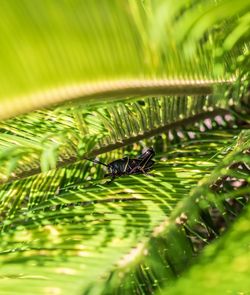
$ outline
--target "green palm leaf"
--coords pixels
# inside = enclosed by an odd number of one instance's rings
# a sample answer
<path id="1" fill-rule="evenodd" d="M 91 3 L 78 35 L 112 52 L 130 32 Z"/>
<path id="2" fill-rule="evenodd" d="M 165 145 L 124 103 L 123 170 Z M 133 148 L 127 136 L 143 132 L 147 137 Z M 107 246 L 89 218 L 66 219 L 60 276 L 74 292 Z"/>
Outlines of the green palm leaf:
<path id="1" fill-rule="evenodd" d="M 217 1 L 134 1 L 103 0 L 35 2 L 24 0 L 20 2 L 4 1 L 0 4 L 0 55 L 0 118 L 5 120 L 0 123 L 0 236 L 1 294 L 154 294 L 161 288 L 167 292 L 178 293 L 202 280 L 196 287 L 201 292 L 208 291 L 211 286 L 217 286 L 213 274 L 228 269 L 228 274 L 218 290 L 225 293 L 228 285 L 232 292 L 246 292 L 248 269 L 243 259 L 248 259 L 245 246 L 240 249 L 239 242 L 248 243 L 246 235 L 248 208 L 231 231 L 231 224 L 247 205 L 249 198 L 249 122 L 249 66 L 248 1 L 223 0 Z M 104 168 L 85 159 L 100 156 L 102 162 L 109 163 L 124 156 L 137 157 L 144 147 L 154 146 L 157 156 L 152 175 L 126 175 L 107 185 Z M 238 264 L 243 270 L 237 272 L 239 280 L 232 280 Z M 213 245 L 207 245 L 214 239 L 220 239 Z M 233 264 L 227 261 L 229 254 L 233 259 Z M 205 278 L 212 282 L 208 287 Z"/>
<path id="2" fill-rule="evenodd" d="M 136 269 L 145 253 L 150 249 L 149 244 L 152 239 L 170 226 L 168 218 L 179 201 L 187 198 L 190 190 L 202 178 L 214 168 L 218 160 L 218 156 L 211 159 L 218 147 L 233 142 L 230 138 L 213 143 L 212 139 L 209 152 L 202 140 L 198 143 L 187 147 L 187 152 L 193 154 L 164 162 L 160 161 L 156 166 L 155 177 L 139 176 L 131 176 L 122 178 L 108 186 L 99 181 L 89 186 L 88 182 L 80 184 L 68 185 L 65 179 L 69 173 L 61 171 L 54 174 L 30 178 L 2 187 L 2 206 L 4 217 L 2 230 L 1 249 L 2 276 L 9 279 L 2 282 L 2 292 L 7 292 L 14 283 L 13 294 L 21 290 L 25 293 L 49 293 L 55 290 L 64 294 L 71 290 L 77 294 L 83 292 L 100 293 L 104 291 L 107 276 L 115 270 L 117 263 L 124 275 L 130 269 Z M 186 261 L 181 255 L 179 260 L 172 259 L 169 263 L 178 266 L 179 271 L 185 267 Z M 185 251 L 191 251 L 190 245 L 181 234 L 179 239 L 184 241 L 181 244 Z M 167 276 L 170 280 L 175 275 L 171 270 Z M 96 285 L 96 276 L 103 278 Z M 113 288 L 117 288 L 117 284 L 112 282 Z M 173 235 L 178 240 L 178 235 Z M 157 158 L 161 157 L 160 153 Z"/>
<path id="3" fill-rule="evenodd" d="M 212 291 L 215 294 L 221 294 L 227 292 L 236 293 L 240 292 L 248 294 L 249 288 L 249 277 L 250 273 L 249 264 L 250 260 L 249 253 L 249 205 L 242 217 L 234 224 L 232 229 L 227 233 L 220 240 L 206 248 L 198 263 L 192 267 L 190 271 L 184 276 L 180 280 L 174 287 L 163 290 L 161 294 L 186 294 L 200 294 L 201 292 L 205 294 L 211 294 Z M 190 290 L 190 281 L 196 282 L 196 286 L 194 290 Z"/>
<path id="4" fill-rule="evenodd" d="M 231 111 L 227 98 L 223 96 L 219 99 L 215 96 L 166 96 L 157 98 L 152 97 L 125 103 L 117 103 L 106 107 L 92 108 L 75 107 L 67 108 L 58 108 L 51 110 L 37 111 L 33 113 L 5 121 L 1 125 L 2 133 L 0 137 L 0 160 L 2 164 L 0 169 L 2 181 L 25 177 L 38 173 L 44 171 L 58 167 L 64 166 L 82 159 L 83 156 L 93 157 L 102 153 L 111 151 L 117 148 L 129 145 L 164 132 L 202 121 L 207 118 L 229 115 Z M 237 105 L 237 98 L 234 103 Z"/>
<path id="5" fill-rule="evenodd" d="M 189 5 L 183 3 L 176 6 L 168 0 L 164 5 L 161 1 L 150 2 L 145 6 L 142 2 L 126 1 L 72 1 L 64 1 L 58 2 L 45 1 L 38 3 L 28 0 L 19 3 L 4 1 L 1 5 L 1 65 L 0 77 L 2 84 L 0 91 L 1 108 L 0 117 L 7 118 L 14 115 L 50 105 L 77 99 L 89 103 L 89 97 L 95 102 L 103 96 L 106 100 L 110 97 L 122 97 L 139 95 L 211 93 L 213 86 L 224 81 L 233 81 L 236 74 L 235 69 L 229 72 L 223 70 L 224 65 L 233 63 L 237 57 L 248 53 L 242 44 L 237 44 L 238 54 L 228 54 L 228 58 L 218 63 L 210 57 L 228 32 L 222 25 L 220 29 L 225 31 L 222 38 L 211 30 L 209 34 L 209 42 L 200 42 L 193 56 L 186 56 L 185 49 L 179 46 L 178 37 L 182 43 L 183 34 L 190 36 L 189 42 L 193 42 L 193 38 L 201 38 L 206 29 L 217 22 L 229 18 L 231 22 L 240 32 L 234 34 L 233 41 L 226 40 L 226 48 L 232 46 L 245 30 L 240 30 L 236 18 L 231 16 L 236 12 L 242 15 L 248 6 L 247 1 L 241 1 L 241 6 L 235 1 L 222 1 L 217 4 L 211 1 L 208 5 L 201 5 L 201 9 L 197 9 L 195 2 Z M 230 7 L 226 14 L 220 14 L 224 7 Z M 206 21 L 207 27 L 200 26 L 199 22 Z M 173 25 L 173 19 L 178 19 L 178 23 Z M 159 40 L 166 40 L 163 47 Z M 207 22 L 209 14 L 213 22 Z M 185 17 L 179 17 L 185 10 Z M 239 22 L 244 24 L 244 17 Z"/>

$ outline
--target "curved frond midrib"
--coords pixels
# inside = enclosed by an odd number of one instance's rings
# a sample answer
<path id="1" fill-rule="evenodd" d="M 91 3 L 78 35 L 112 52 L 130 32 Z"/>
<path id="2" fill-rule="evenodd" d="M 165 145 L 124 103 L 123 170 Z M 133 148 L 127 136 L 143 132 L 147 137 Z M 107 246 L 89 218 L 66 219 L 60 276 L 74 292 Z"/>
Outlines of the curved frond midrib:
<path id="1" fill-rule="evenodd" d="M 93 150 L 89 154 L 84 155 L 83 159 L 86 157 L 95 157 L 104 153 L 110 152 L 118 148 L 124 147 L 137 142 L 141 140 L 149 138 L 170 130 L 185 126 L 191 125 L 207 118 L 212 118 L 219 115 L 225 115 L 230 114 L 230 111 L 223 109 L 217 109 L 217 110 L 205 112 L 200 113 L 191 117 L 180 120 L 148 130 L 146 130 L 142 133 L 132 136 L 125 138 L 121 141 L 117 141 L 117 142 L 106 145 Z M 22 173 L 17 173 L 13 176 L 9 177 L 7 182 L 11 182 L 17 180 L 35 175 L 41 173 L 41 167 L 36 168 L 25 171 L 20 172 Z M 81 159 L 75 155 L 70 156 L 62 160 L 57 162 L 57 166 L 56 169 L 61 168 L 76 162 L 81 161 Z M 7 183 L 4 181 L 0 181 L 0 183 Z"/>
<path id="2" fill-rule="evenodd" d="M 95 104 L 102 103 L 108 100 L 116 98 L 120 100 L 130 96 L 137 96 L 168 95 L 203 95 L 212 94 L 214 87 L 221 85 L 231 85 L 235 82 L 235 78 L 227 80 L 185 80 L 177 79 L 173 80 L 165 79 L 143 79 L 119 80 L 90 83 L 86 83 L 59 87 L 22 96 L 14 97 L 10 100 L 7 98 L 1 101 L 0 119 L 6 119 L 38 109 L 70 102 L 79 102 L 88 104 Z"/>

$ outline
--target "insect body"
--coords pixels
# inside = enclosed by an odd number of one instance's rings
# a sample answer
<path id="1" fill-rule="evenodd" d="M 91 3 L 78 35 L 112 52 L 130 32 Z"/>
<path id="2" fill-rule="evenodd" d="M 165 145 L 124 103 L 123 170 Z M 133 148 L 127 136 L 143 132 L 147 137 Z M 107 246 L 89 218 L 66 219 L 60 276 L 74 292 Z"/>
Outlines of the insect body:
<path id="1" fill-rule="evenodd" d="M 93 160 L 87 159 L 95 163 L 97 163 L 106 166 L 108 169 L 108 173 L 104 176 L 107 177 L 111 177 L 111 181 L 112 181 L 117 177 L 124 175 L 139 174 L 147 174 L 148 171 L 151 170 L 155 162 L 151 159 L 154 157 L 155 153 L 153 149 L 154 148 L 148 148 L 147 150 L 136 158 L 134 159 L 130 159 L 129 157 L 125 157 L 121 159 L 116 160 L 108 164 L 105 164 L 97 160 Z"/>

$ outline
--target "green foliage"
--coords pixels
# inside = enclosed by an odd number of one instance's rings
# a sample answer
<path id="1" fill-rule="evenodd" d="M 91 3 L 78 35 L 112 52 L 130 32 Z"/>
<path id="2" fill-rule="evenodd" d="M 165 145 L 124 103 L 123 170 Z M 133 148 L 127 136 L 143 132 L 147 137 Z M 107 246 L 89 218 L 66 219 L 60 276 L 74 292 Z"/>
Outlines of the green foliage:
<path id="1" fill-rule="evenodd" d="M 237 213 L 236 204 L 243 206 L 248 199 L 250 190 L 249 184 L 250 164 L 249 150 L 250 144 L 248 131 L 241 134 L 231 147 L 232 151 L 206 176 L 201 179 L 195 187 L 191 190 L 189 198 L 182 198 L 173 212 L 154 232 L 146 247 L 147 255 L 141 257 L 140 264 L 130 268 L 123 279 L 122 272 L 118 270 L 119 275 L 111 277 L 111 281 L 103 294 L 108 294 L 111 286 L 116 288 L 116 294 L 150 294 L 163 283 L 167 286 L 162 293 L 179 294 L 182 290 L 183 294 L 199 293 L 205 291 L 208 295 L 213 288 L 218 288 L 218 294 L 227 290 L 234 292 L 247 291 L 249 270 L 248 263 L 243 261 L 248 259 L 247 249 L 249 245 L 249 239 L 244 236 L 237 243 L 236 252 L 231 256 L 236 239 L 241 233 L 245 234 L 250 231 L 244 218 L 241 222 L 244 226 L 234 233 L 224 242 L 225 236 L 218 243 L 217 252 L 207 255 L 205 263 L 201 255 L 201 266 L 196 260 L 192 261 L 202 242 L 206 244 L 213 238 L 220 234 L 218 230 L 225 230 L 218 224 L 218 220 L 213 210 L 218 210 L 223 218 L 225 223 L 229 224 Z M 177 288 L 173 287 L 169 289 L 175 280 L 191 264 L 195 265 L 191 270 L 196 271 L 196 276 L 203 279 L 196 285 L 200 288 L 194 291 L 190 287 L 196 281 L 190 275 L 185 281 L 185 277 L 177 282 Z M 214 274 L 211 267 L 218 267 L 210 261 L 216 258 L 222 268 L 226 269 L 231 257 L 235 257 L 235 263 L 229 265 L 231 272 L 225 277 L 225 283 L 221 286 L 217 276 L 220 270 L 219 266 Z M 226 284 L 235 274 L 231 266 L 241 268 L 241 260 L 243 264 L 243 269 L 237 271 L 236 279 L 232 281 L 229 288 Z M 228 164 L 232 162 L 234 158 L 234 166 L 227 170 Z M 243 253 L 238 265 L 237 253 Z M 204 268 L 207 273 L 203 274 L 203 266 L 206 262 L 209 266 Z M 220 191 L 216 188 L 224 183 Z M 242 240 L 244 249 L 240 249 Z M 230 238 L 234 239 L 230 246 Z M 219 275 L 223 279 L 223 272 Z M 206 288 L 209 284 L 211 279 L 211 286 Z M 187 243 L 187 237 L 191 238 Z M 235 198 L 232 204 L 232 198 Z"/>
<path id="2" fill-rule="evenodd" d="M 164 289 L 161 294 L 202 294 L 226 294 L 224 293 L 233 294 L 249 294 L 250 259 L 249 250 L 250 241 L 249 237 L 250 231 L 249 216 L 249 205 L 245 213 L 220 240 L 206 248 L 196 265 L 194 265 L 188 273 L 184 276 L 171 288 Z M 190 289 L 190 282 L 195 282 L 195 288 Z"/>
<path id="3" fill-rule="evenodd" d="M 62 166 L 81 159 L 84 155 L 93 156 L 123 146 L 134 143 L 165 131 L 185 125 L 209 116 L 223 115 L 228 113 L 228 99 L 224 96 L 219 97 L 210 95 L 211 96 L 175 96 L 146 98 L 126 103 L 111 104 L 105 107 L 91 108 L 81 108 L 77 107 L 65 108 L 60 107 L 53 110 L 39 111 L 4 121 L 1 125 L 0 144 L 0 159 L 1 163 L 0 174 L 2 181 L 35 174 L 39 172 L 39 165 L 43 173 L 58 166 Z"/>
<path id="4" fill-rule="evenodd" d="M 190 94 L 212 91 L 211 86 L 226 80 L 233 81 L 242 69 L 247 67 L 242 61 L 249 53 L 248 43 L 249 36 L 246 30 L 248 1 L 235 1 L 230 0 L 202 2 L 198 1 L 179 1 L 178 5 L 171 1 L 123 1 L 115 0 L 59 1 L 42 1 L 38 3 L 30 0 L 25 0 L 18 3 L 14 1 L 2 1 L 1 6 L 0 40 L 2 45 L 0 49 L 1 58 L 0 71 L 1 88 L 0 93 L 1 109 L 0 118 L 8 118 L 14 115 L 58 103 L 79 99 L 88 103 L 91 96 L 93 101 L 105 101 L 111 96 L 125 98 L 130 95 L 183 94 L 189 90 Z M 242 67 L 228 69 L 228 65 L 237 64 L 237 59 Z M 225 24 L 230 23 L 230 31 Z"/>
<path id="5" fill-rule="evenodd" d="M 244 0 L 196 1 L 129 0 L 43 1 L 1 1 L 0 45 L 0 119 L 9 118 L 0 124 L 0 236 L 1 294 L 120 294 L 191 293 L 230 293 L 248 292 L 249 260 L 248 248 L 250 179 L 249 88 L 249 2 Z M 124 156 L 137 157 L 144 147 L 154 146 L 156 153 L 153 175 L 126 175 L 107 185 L 104 167 L 86 160 L 100 155 L 100 161 L 107 163 Z M 242 216 L 232 224 L 244 210 Z"/>
<path id="6" fill-rule="evenodd" d="M 184 234 L 177 235 L 175 227 L 175 219 L 168 219 L 172 211 L 179 212 L 174 208 L 182 200 L 194 209 L 192 199 L 187 199 L 190 189 L 212 169 L 221 158 L 220 154 L 213 158 L 217 150 L 224 150 L 225 144 L 232 147 L 232 129 L 226 137 L 224 132 L 207 132 L 198 140 L 184 144 L 181 154 L 178 148 L 170 151 L 168 161 L 164 161 L 165 153 L 157 155 L 158 162 L 153 176 L 129 176 L 121 178 L 109 186 L 105 185 L 101 179 L 90 182 L 82 179 L 77 185 L 76 178 L 81 165 L 73 165 L 71 169 L 64 169 L 7 184 L 2 187 L 1 207 L 3 212 L 1 247 L 2 276 L 7 279 L 2 282 L 1 292 L 5 293 L 11 288 L 14 295 L 21 290 L 27 294 L 50 294 L 53 290 L 66 295 L 70 290 L 75 293 L 98 294 L 117 289 L 123 277 L 124 294 L 131 294 L 143 283 L 142 290 L 149 288 L 147 280 L 131 283 L 131 276 L 134 272 L 137 278 L 138 267 L 144 269 L 143 274 L 148 276 L 153 269 L 161 270 L 158 275 L 151 274 L 151 280 L 156 280 L 152 287 L 154 289 L 160 284 L 171 281 L 185 268 L 190 259 L 192 250 Z M 179 254 L 173 252 L 175 248 L 164 247 L 172 238 L 174 245 L 179 245 Z M 170 269 L 166 273 L 166 262 L 163 258 L 167 256 Z M 108 275 L 113 272 L 113 279 L 107 282 Z M 164 256 L 157 254 L 161 247 L 164 251 Z M 180 253 L 190 254 L 181 257 Z M 166 240 L 165 231 L 169 232 Z M 86 176 L 86 170 L 81 172 Z M 84 272 L 84 281 L 81 280 Z M 96 277 L 100 278 L 97 284 Z M 192 217 L 192 211 L 188 212 Z"/>

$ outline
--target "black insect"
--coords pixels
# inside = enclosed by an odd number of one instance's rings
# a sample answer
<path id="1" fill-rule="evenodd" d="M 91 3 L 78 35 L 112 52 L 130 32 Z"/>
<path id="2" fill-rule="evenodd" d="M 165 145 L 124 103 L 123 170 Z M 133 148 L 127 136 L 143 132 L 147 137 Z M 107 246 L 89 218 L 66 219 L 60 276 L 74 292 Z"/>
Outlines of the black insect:
<path id="1" fill-rule="evenodd" d="M 130 159 L 129 157 L 125 157 L 121 159 L 116 160 L 108 164 L 103 163 L 97 160 L 91 160 L 86 158 L 87 160 L 106 166 L 108 169 L 108 173 L 104 175 L 106 176 L 104 177 L 111 177 L 111 182 L 117 177 L 124 175 L 139 174 L 147 174 L 147 172 L 151 170 L 155 162 L 151 159 L 154 157 L 155 153 L 153 147 L 149 148 L 143 153 L 136 158 L 134 159 Z"/>

